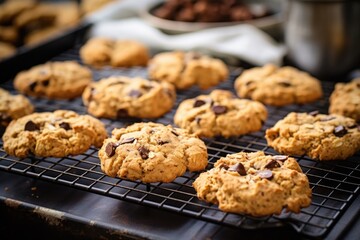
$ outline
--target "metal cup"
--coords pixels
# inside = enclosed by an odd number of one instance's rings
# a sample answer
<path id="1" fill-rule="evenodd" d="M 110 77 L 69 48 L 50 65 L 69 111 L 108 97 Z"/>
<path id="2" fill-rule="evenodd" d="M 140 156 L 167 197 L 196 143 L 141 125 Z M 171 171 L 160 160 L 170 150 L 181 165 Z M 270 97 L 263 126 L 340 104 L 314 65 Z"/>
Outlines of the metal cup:
<path id="1" fill-rule="evenodd" d="M 360 1 L 356 0 L 289 0 L 286 7 L 287 11 L 287 20 L 285 24 L 285 40 L 288 50 L 288 57 L 291 62 L 298 67 L 320 78 L 330 78 L 345 74 L 356 67 L 360 67 Z"/>

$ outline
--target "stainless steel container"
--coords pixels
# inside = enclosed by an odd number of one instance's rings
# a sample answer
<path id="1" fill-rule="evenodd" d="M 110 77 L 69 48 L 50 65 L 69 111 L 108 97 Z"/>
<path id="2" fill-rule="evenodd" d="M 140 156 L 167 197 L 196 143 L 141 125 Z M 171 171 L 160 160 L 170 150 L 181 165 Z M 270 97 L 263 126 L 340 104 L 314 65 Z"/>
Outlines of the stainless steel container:
<path id="1" fill-rule="evenodd" d="M 286 8 L 287 12 L 287 20 L 285 24 L 285 39 L 288 50 L 288 56 L 291 62 L 300 68 L 305 70 L 316 76 L 327 78 L 335 77 L 344 74 L 357 67 L 360 67 L 360 0 L 288 0 Z"/>

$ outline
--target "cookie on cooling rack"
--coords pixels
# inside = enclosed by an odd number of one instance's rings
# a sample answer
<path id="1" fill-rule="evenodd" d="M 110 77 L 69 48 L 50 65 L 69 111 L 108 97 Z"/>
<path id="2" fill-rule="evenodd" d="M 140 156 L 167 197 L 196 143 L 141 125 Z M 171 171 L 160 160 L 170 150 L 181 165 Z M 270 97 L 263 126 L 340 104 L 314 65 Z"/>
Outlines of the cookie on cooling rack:
<path id="1" fill-rule="evenodd" d="M 3 146 L 6 152 L 10 155 L 22 158 L 32 155 L 43 157 L 65 157 L 69 155 L 75 155 L 83 153 L 93 145 L 97 147 L 101 147 L 103 142 L 107 135 L 104 124 L 98 120 L 88 115 L 79 115 L 72 111 L 62 110 L 58 110 L 53 112 L 34 113 L 12 121 L 7 128 L 3 136 Z"/>
<path id="2" fill-rule="evenodd" d="M 0 88 L 0 133 L 2 128 L 4 131 L 5 129 L 8 125 L 13 119 L 17 119 L 24 116 L 32 113 L 34 109 L 33 105 L 31 103 L 27 98 L 22 95 L 13 95 L 4 89 Z"/>
<path id="3" fill-rule="evenodd" d="M 225 136 L 223 137 L 237 136 L 260 130 L 267 117 L 267 111 L 264 105 L 259 102 L 243 99 L 236 98 L 230 91 L 220 90 L 214 90 L 208 95 L 201 95 L 193 99 L 184 100 L 179 106 L 174 117 L 174 123 L 180 127 L 186 129 L 191 133 L 204 137 Z"/>
<path id="4" fill-rule="evenodd" d="M 71 99 L 80 96 L 85 88 L 92 80 L 92 74 L 90 70 L 74 61 L 66 61 L 62 62 L 50 62 L 33 67 L 28 70 L 20 72 L 16 77 L 14 81 L 14 87 L 20 92 L 27 95 L 37 97 L 43 97 L 51 99 Z"/>
<path id="5" fill-rule="evenodd" d="M 159 81 L 165 81 L 174 84 L 177 89 L 186 89 L 194 85 L 198 85 L 202 89 L 207 89 L 217 85 L 228 78 L 229 72 L 227 67 L 223 61 L 193 52 L 186 52 L 176 51 L 174 52 L 170 52 L 160 53 L 154 56 L 154 58 L 150 61 L 150 65 L 148 74 L 151 79 Z"/>
<path id="6" fill-rule="evenodd" d="M 145 118 L 156 118 L 160 117 L 170 110 L 175 103 L 176 95 L 175 89 L 171 84 L 164 82 L 161 83 L 140 78 L 116 77 L 110 77 L 91 84 L 86 88 L 83 94 L 83 101 L 89 113 L 97 117 L 101 117 L 113 119 L 119 119 L 128 117 Z"/>
<path id="7" fill-rule="evenodd" d="M 262 152 L 257 152 L 249 153 L 242 152 L 234 154 L 230 154 L 225 157 L 219 159 L 215 164 L 213 169 L 203 173 L 194 181 L 193 185 L 197 193 L 198 198 L 207 202 L 218 205 L 221 211 L 243 214 L 248 214 L 254 216 L 264 216 L 272 214 L 280 214 L 283 208 L 293 212 L 299 212 L 301 208 L 309 206 L 311 202 L 311 192 L 308 179 L 294 158 L 281 155 L 274 156 L 266 155 Z"/>
<path id="8" fill-rule="evenodd" d="M 360 150 L 360 126 L 356 124 L 355 120 L 338 115 L 331 115 L 319 114 L 317 111 L 309 113 L 297 113 L 293 112 L 288 114 L 285 118 L 279 121 L 271 128 L 266 130 L 266 138 L 268 145 L 272 147 L 278 152 L 282 154 L 297 155 L 307 155 L 313 159 L 324 160 L 345 160 Z"/>
<path id="9" fill-rule="evenodd" d="M 360 78 L 358 78 L 348 83 L 338 83 L 335 85 L 335 89 L 332 93 L 330 97 L 330 102 L 329 113 L 333 114 L 337 114 L 355 119 L 358 122 L 360 122 Z"/>
<path id="10" fill-rule="evenodd" d="M 80 50 L 80 56 L 84 63 L 97 67 L 108 65 L 115 67 L 125 67 L 142 66 L 146 66 L 149 59 L 149 55 L 147 47 L 140 43 L 136 41 L 130 40 L 114 40 L 106 38 L 98 38 L 91 38 Z"/>
<path id="11" fill-rule="evenodd" d="M 99 156 L 102 170 L 108 175 L 112 177 L 116 176 L 124 179 L 137 180 L 148 183 L 153 182 L 171 182 L 177 177 L 183 175 L 186 170 L 193 171 L 199 171 L 204 170 L 207 165 L 207 150 L 205 144 L 198 138 L 190 134 L 185 130 L 152 122 L 148 123 L 136 123 L 125 128 L 118 129 L 114 129 L 112 133 L 112 137 L 105 140 L 103 145 L 99 152 Z"/>
<path id="12" fill-rule="evenodd" d="M 256 67 L 245 71 L 235 80 L 235 89 L 239 97 L 253 99 L 269 105 L 282 106 L 292 104 L 304 104 L 313 102 L 321 98 L 323 94 L 320 81 L 306 73 L 298 70 L 292 67 L 279 67 L 269 64 L 262 67 Z"/>

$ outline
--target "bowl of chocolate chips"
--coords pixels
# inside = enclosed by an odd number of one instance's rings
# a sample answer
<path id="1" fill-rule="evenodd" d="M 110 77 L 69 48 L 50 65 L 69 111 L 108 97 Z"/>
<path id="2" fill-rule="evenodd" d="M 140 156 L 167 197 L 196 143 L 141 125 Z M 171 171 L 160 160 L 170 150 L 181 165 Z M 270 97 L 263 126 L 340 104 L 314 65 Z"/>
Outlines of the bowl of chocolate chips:
<path id="1" fill-rule="evenodd" d="M 280 0 L 265 0 L 261 1 L 257 0 L 185 0 L 160 0 L 155 2 L 143 11 L 142 16 L 153 26 L 169 34 L 174 34 L 192 32 L 204 29 L 211 28 L 229 26 L 246 23 L 253 25 L 270 33 L 281 27 L 282 19 Z"/>

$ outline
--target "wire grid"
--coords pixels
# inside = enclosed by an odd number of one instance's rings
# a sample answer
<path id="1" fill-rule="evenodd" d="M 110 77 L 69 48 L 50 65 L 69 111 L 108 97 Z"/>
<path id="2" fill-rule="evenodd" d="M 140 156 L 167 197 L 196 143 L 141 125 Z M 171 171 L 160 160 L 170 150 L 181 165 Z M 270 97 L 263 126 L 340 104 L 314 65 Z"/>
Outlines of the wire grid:
<path id="1" fill-rule="evenodd" d="M 303 209 L 298 214 L 283 212 L 279 215 L 257 218 L 249 216 L 222 212 L 215 206 L 198 200 L 192 185 L 198 174 L 187 172 L 170 183 L 160 183 L 144 184 L 140 182 L 108 177 L 102 173 L 97 154 L 99 149 L 91 148 L 83 154 L 62 158 L 41 158 L 31 157 L 20 159 L 7 155 L 0 142 L 0 169 L 6 171 L 63 184 L 72 187 L 144 205 L 167 210 L 211 222 L 244 229 L 255 229 L 267 227 L 282 226 L 289 224 L 298 232 L 307 236 L 316 237 L 324 236 L 340 218 L 355 197 L 359 194 L 360 176 L 360 153 L 345 161 L 317 162 L 305 156 L 294 156 L 298 161 L 304 173 L 308 176 L 313 193 L 311 206 Z M 263 151 L 267 154 L 277 154 L 274 150 L 268 147 L 264 138 L 265 130 L 292 111 L 307 112 L 318 110 L 322 113 L 327 113 L 328 100 L 321 100 L 313 104 L 305 105 L 292 105 L 280 108 L 268 106 L 269 117 L 261 131 L 234 138 L 224 139 L 225 138 L 204 139 L 208 149 L 209 159 L 208 169 L 212 168 L 217 159 L 228 154 L 244 151 L 248 152 Z M 75 111 L 84 115 L 87 111 L 79 98 L 72 100 L 52 100 L 31 98 L 38 112 L 66 109 Z M 96 80 L 113 75 L 119 75 L 147 77 L 146 68 L 116 69 L 106 68 L 101 70 L 93 69 L 94 79 Z M 193 98 L 200 94 L 207 94 L 212 90 L 202 91 L 195 87 L 189 90 L 178 92 L 176 104 L 172 110 L 163 117 L 155 120 L 157 122 L 165 124 L 172 124 L 172 120 L 178 104 L 186 98 Z M 107 131 L 111 133 L 112 129 L 127 126 L 137 121 L 155 121 L 148 119 L 119 121 L 100 119 L 105 123 Z M 78 46 L 52 59 L 57 61 L 70 60 L 81 62 L 78 55 Z M 216 87 L 233 91 L 233 82 L 236 76 L 240 74 L 242 68 L 232 68 L 230 80 Z M 328 98 L 334 86 L 333 83 L 323 82 L 323 87 L 325 95 L 324 99 Z M 12 82 L 8 81 L 0 86 L 13 92 Z"/>

